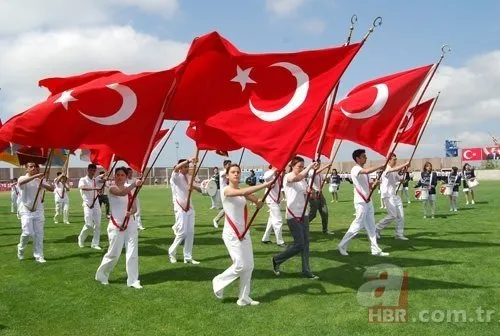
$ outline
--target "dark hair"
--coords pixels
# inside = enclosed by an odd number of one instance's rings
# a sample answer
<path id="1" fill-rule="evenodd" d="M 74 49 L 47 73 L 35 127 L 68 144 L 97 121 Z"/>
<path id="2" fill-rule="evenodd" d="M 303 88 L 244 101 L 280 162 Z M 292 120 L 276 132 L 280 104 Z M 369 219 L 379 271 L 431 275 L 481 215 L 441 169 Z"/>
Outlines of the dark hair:
<path id="1" fill-rule="evenodd" d="M 299 156 L 295 156 L 295 158 L 294 156 L 290 162 L 289 166 L 290 168 L 290 172 L 291 172 L 293 167 L 298 163 L 300 162 L 304 162 L 304 159 L 303 158 Z"/>
<path id="2" fill-rule="evenodd" d="M 182 163 L 188 160 L 186 159 L 179 159 L 177 163 L 178 164 Z"/>
<path id="3" fill-rule="evenodd" d="M 452 171 L 456 173 L 457 171 L 458 173 L 458 167 L 454 166 L 452 167 Z"/>
<path id="4" fill-rule="evenodd" d="M 106 173 L 104 171 L 100 171 L 99 174 L 99 175 L 104 174 Z"/>
<path id="5" fill-rule="evenodd" d="M 63 172 L 58 172 L 57 171 L 56 176 L 60 176 L 62 173 Z"/>
<path id="6" fill-rule="evenodd" d="M 127 168 L 126 169 L 127 173 L 130 172 L 134 171 L 133 170 L 133 169 L 129 167 Z"/>
<path id="7" fill-rule="evenodd" d="M 223 167 L 225 167 L 227 165 L 232 163 L 232 161 L 230 160 L 224 160 L 223 163 Z"/>
<path id="8" fill-rule="evenodd" d="M 362 149 L 357 149 L 353 151 L 352 156 L 353 160 L 357 163 L 357 159 L 362 155 L 366 153 L 366 150 Z"/>
<path id="9" fill-rule="evenodd" d="M 422 171 L 426 172 L 424 171 L 426 171 L 425 168 L 428 164 L 429 165 L 431 166 L 431 171 L 432 169 L 432 163 L 428 161 L 426 163 L 425 161 Z"/>
<path id="10" fill-rule="evenodd" d="M 397 158 L 396 154 L 395 153 L 391 153 L 390 158 L 392 159 L 393 158 Z"/>
<path id="11" fill-rule="evenodd" d="M 97 169 L 97 166 L 95 164 L 91 163 L 90 163 L 87 168 L 88 169 Z"/>
<path id="12" fill-rule="evenodd" d="M 229 175 L 229 172 L 231 168 L 236 167 L 241 171 L 241 169 L 239 165 L 235 163 L 231 163 L 227 168 L 226 171 L 226 175 Z"/>
<path id="13" fill-rule="evenodd" d="M 271 165 L 272 164 L 268 165 L 268 169 L 272 169 L 274 167 Z"/>
<path id="14" fill-rule="evenodd" d="M 29 162 L 25 163 L 25 168 L 29 168 L 28 167 L 29 164 L 33 164 L 35 166 L 33 167 L 39 168 L 39 164 L 35 162 Z"/>
<path id="15" fill-rule="evenodd" d="M 465 171 L 467 166 L 469 166 L 470 168 L 470 164 L 469 163 L 465 163 L 462 170 Z"/>
<path id="16" fill-rule="evenodd" d="M 115 168 L 114 174 L 116 175 L 117 172 L 122 171 L 126 176 L 127 174 L 127 173 L 130 168 L 128 168 L 123 166 L 121 167 Z"/>
<path id="17" fill-rule="evenodd" d="M 332 170 L 332 175 L 335 171 L 335 174 L 338 174 L 337 170 L 335 168 L 333 169 Z"/>

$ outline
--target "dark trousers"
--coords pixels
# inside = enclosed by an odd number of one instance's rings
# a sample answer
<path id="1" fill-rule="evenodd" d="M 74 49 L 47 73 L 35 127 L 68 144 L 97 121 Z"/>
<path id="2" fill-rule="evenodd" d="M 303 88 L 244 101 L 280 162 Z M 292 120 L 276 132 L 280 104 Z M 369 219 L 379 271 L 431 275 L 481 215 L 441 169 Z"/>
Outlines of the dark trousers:
<path id="1" fill-rule="evenodd" d="M 309 217 L 309 221 L 312 222 L 315 218 L 317 214 L 318 210 L 319 211 L 321 219 L 322 225 L 322 230 L 325 234 L 328 230 L 328 208 L 325 197 L 324 197 L 322 193 L 321 192 L 320 197 L 321 198 L 315 199 L 310 199 L 309 202 L 310 208 Z"/>
<path id="2" fill-rule="evenodd" d="M 110 207 L 108 195 L 105 195 L 103 194 L 98 196 L 99 205 L 102 206 L 103 202 L 105 204 L 106 216 L 108 216 L 110 212 Z"/>
<path id="3" fill-rule="evenodd" d="M 280 265 L 287 260 L 301 252 L 302 262 L 302 272 L 307 275 L 309 275 L 312 273 L 310 268 L 309 259 L 309 221 L 308 216 L 304 216 L 303 222 L 299 222 L 294 219 L 287 219 L 287 224 L 294 239 L 293 243 L 289 245 L 284 251 L 278 254 L 273 258 L 276 264 Z"/>

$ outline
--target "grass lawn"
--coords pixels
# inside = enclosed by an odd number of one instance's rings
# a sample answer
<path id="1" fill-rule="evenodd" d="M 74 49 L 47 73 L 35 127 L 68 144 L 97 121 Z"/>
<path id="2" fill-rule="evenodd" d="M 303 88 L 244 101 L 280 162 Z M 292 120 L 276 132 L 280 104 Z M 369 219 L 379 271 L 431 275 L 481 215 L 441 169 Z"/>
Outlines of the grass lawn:
<path id="1" fill-rule="evenodd" d="M 352 187 L 346 183 L 341 186 L 341 202 L 329 205 L 331 229 L 336 233 L 332 236 L 322 235 L 319 217 L 311 224 L 311 263 L 313 272 L 321 277 L 320 281 L 303 278 L 300 272 L 300 256 L 282 265 L 282 276 L 276 277 L 271 271 L 271 256 L 281 250 L 279 246 L 260 243 L 267 217 L 266 207 L 259 215 L 252 231 L 255 261 L 252 285 L 252 297 L 262 303 L 256 307 L 238 307 L 236 303 L 238 283 L 226 289 L 224 301 L 216 300 L 211 289 L 211 279 L 230 265 L 231 261 L 221 238 L 221 229 L 214 229 L 211 221 L 217 211 L 209 210 L 210 199 L 197 194 L 193 197 L 196 210 L 196 229 L 194 258 L 201 261 L 201 265 L 172 264 L 168 263 L 167 250 L 173 239 L 173 211 L 170 190 L 163 187 L 144 188 L 141 197 L 143 223 L 147 230 L 140 233 L 139 244 L 140 279 L 144 289 L 138 290 L 126 287 L 124 254 L 111 276 L 109 286 L 103 286 L 94 280 L 94 275 L 105 251 L 77 247 L 77 236 L 83 224 L 83 213 L 78 190 L 71 191 L 70 225 L 54 224 L 52 220 L 54 209 L 52 194 L 46 198 L 45 253 L 47 264 L 36 264 L 33 259 L 31 241 L 25 252 L 26 259 L 20 262 L 16 257 L 16 246 L 19 239 L 20 225 L 15 216 L 10 214 L 10 193 L 0 193 L 0 335 L 7 335 L 337 335 L 500 335 L 500 290 L 498 216 L 500 182 L 482 183 L 479 187 L 476 205 L 466 207 L 461 193 L 458 213 L 449 213 L 447 200 L 438 194 L 437 219 L 423 219 L 421 203 L 405 204 L 407 241 L 394 240 L 392 226 L 383 232 L 379 245 L 392 255 L 386 258 L 371 256 L 367 239 L 363 233 L 350 244 L 348 257 L 341 256 L 335 248 L 353 219 Z M 362 277 L 366 267 L 389 262 L 408 272 L 408 323 L 368 323 L 368 309 L 360 305 L 356 298 L 358 288 L 368 280 Z M 439 321 L 450 310 L 465 310 L 467 322 Z M 489 322 L 479 322 L 477 316 L 478 307 L 495 311 Z M 101 230 L 103 247 L 107 247 L 106 224 L 104 219 Z M 375 202 L 377 221 L 383 217 L 377 196 Z M 286 242 L 292 239 L 286 226 L 283 233 Z M 424 318 L 434 317 L 435 322 L 420 319 L 419 314 Z"/>

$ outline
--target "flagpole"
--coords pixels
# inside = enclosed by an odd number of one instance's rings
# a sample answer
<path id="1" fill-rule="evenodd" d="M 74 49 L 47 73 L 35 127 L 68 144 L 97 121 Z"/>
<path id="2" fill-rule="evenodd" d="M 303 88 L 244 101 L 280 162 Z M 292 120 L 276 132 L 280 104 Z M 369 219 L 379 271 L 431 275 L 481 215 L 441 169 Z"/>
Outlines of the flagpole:
<path id="1" fill-rule="evenodd" d="M 199 153 L 199 149 L 200 148 L 196 147 L 195 160 L 193 163 L 194 167 L 193 168 L 193 172 L 188 191 L 187 201 L 186 204 L 186 208 L 189 209 L 190 207 L 190 200 L 192 192 L 194 181 L 196 176 L 195 174 L 197 171 L 198 161 Z"/>
<path id="2" fill-rule="evenodd" d="M 105 173 L 103 178 L 104 180 L 104 182 L 102 186 L 95 197 L 94 198 L 92 203 L 89 208 L 93 208 L 93 207 L 98 199 L 99 198 L 99 194 L 103 193 L 104 190 L 106 186 L 106 180 L 108 179 L 116 165 L 118 161 L 114 161 L 114 159 L 115 155 L 113 153 L 112 160 L 114 162 L 110 169 Z"/>
<path id="3" fill-rule="evenodd" d="M 324 144 L 326 132 L 330 119 L 332 110 L 338 91 L 340 80 L 339 80 L 333 90 L 328 97 L 327 103 L 325 107 L 326 111 L 323 125 L 318 142 L 316 150 L 316 157 L 315 161 L 320 162 L 321 155 L 321 151 Z M 310 180 L 305 202 L 300 219 L 303 220 L 304 217 L 307 210 L 308 202 L 309 202 L 315 178 L 320 167 L 314 169 Z M 379 15 L 379 17 L 375 18 L 369 30 L 366 34 L 360 44 L 364 44 L 375 28 L 382 24 L 382 19 Z M 353 15 L 351 18 L 351 26 L 350 26 L 347 40 L 345 46 L 349 45 L 354 27 L 354 25 L 357 21 L 357 16 Z M 319 192 L 323 191 L 320 188 Z M 330 104 L 327 104 L 329 100 Z"/>
<path id="4" fill-rule="evenodd" d="M 439 91 L 437 95 L 434 99 L 434 101 L 431 107 L 430 108 L 429 112 L 423 126 L 417 138 L 417 141 L 415 145 L 411 155 L 408 161 L 409 164 L 403 170 L 403 177 L 406 173 L 409 165 L 412 161 L 423 134 L 426 128 L 432 114 L 441 92 Z M 401 182 L 397 187 L 396 194 L 397 194 L 401 186 Z"/>
<path id="5" fill-rule="evenodd" d="M 245 148 L 243 148 L 241 153 L 238 165 L 239 166 L 241 167 L 242 160 L 245 152 Z"/>
<path id="6" fill-rule="evenodd" d="M 441 47 L 441 54 L 439 59 L 431 73 L 428 80 L 423 88 L 419 97 L 415 105 L 415 107 L 419 105 L 428 87 L 441 63 L 445 56 L 445 54 L 451 51 L 451 48 L 446 44 Z M 400 129 L 406 129 L 410 121 L 412 113 L 409 118 L 404 118 L 399 127 L 396 133 L 394 143 L 393 149 L 388 152 L 385 163 L 382 170 L 385 170 L 391 157 L 399 143 L 400 139 L 402 133 L 398 133 Z M 370 188 L 370 193 L 368 197 L 369 200 L 373 193 L 375 188 Z M 380 176 L 377 176 L 375 182 L 380 182 Z M 401 125 L 405 122 L 403 126 Z"/>
<path id="7" fill-rule="evenodd" d="M 34 212 L 36 209 L 37 202 L 42 186 L 43 180 L 50 171 L 50 168 L 53 155 L 53 149 L 50 149 L 46 164 L 44 168 L 44 174 L 42 178 L 40 180 L 33 204 L 30 210 L 32 212 Z"/>
<path id="8" fill-rule="evenodd" d="M 321 109 L 326 107 L 326 104 L 330 95 L 327 95 L 324 99 L 320 107 L 316 110 L 314 115 L 308 125 L 304 129 L 298 138 L 301 139 L 305 136 L 315 117 L 320 113 Z M 268 188 L 262 199 L 262 205 L 258 206 L 256 210 L 253 214 L 251 218 L 242 235 L 243 238 L 252 224 L 263 205 L 264 201 L 272 188 Z M 374 29 L 374 27 L 381 25 L 381 18 L 377 17 L 369 31 L 361 43 L 361 47 L 364 42 L 369 35 Z M 297 142 L 292 150 L 288 161 L 290 161 L 296 153 L 301 141 L 297 141 Z M 276 183 L 279 176 L 284 170 L 284 167 L 275 178 L 272 184 Z M 335 88 L 340 80 L 340 78 L 332 87 L 330 91 L 331 92 L 335 90 Z M 356 22 L 358 17 L 354 16 L 354 18 L 351 18 L 351 23 Z"/>
<path id="9" fill-rule="evenodd" d="M 201 167 L 202 164 L 208 152 L 208 150 L 205 150 L 205 151 L 199 163 L 197 168 L 194 173 L 193 178 L 197 176 Z"/>

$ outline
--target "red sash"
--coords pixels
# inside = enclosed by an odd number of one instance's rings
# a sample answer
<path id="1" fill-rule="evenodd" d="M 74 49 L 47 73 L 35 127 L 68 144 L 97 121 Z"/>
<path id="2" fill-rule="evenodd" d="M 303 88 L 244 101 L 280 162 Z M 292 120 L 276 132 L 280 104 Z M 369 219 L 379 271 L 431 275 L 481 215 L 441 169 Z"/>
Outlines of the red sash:
<path id="1" fill-rule="evenodd" d="M 112 224 L 116 227 L 121 231 L 125 231 L 127 229 L 130 217 L 126 217 L 124 221 L 122 226 L 120 226 L 116 221 L 112 214 L 110 217 Z M 126 195 L 128 196 L 127 208 L 127 210 L 130 205 L 131 207 L 132 199 L 132 195 L 130 192 Z"/>
<path id="2" fill-rule="evenodd" d="M 186 208 L 182 206 L 180 202 L 176 199 L 176 202 L 181 208 L 184 212 L 188 212 L 190 208 L 189 204 L 186 205 Z"/>
<path id="3" fill-rule="evenodd" d="M 278 178 L 277 182 L 279 183 L 278 193 L 278 197 L 279 198 L 275 199 L 271 196 L 271 193 L 269 193 L 269 197 L 276 203 L 279 205 L 280 203 L 281 198 L 282 184 L 282 179 L 281 174 Z"/>
<path id="4" fill-rule="evenodd" d="M 301 218 L 297 217 L 290 209 L 288 206 L 287 209 L 288 212 L 293 218 L 294 219 L 298 222 L 296 223 L 302 223 L 302 222 Z"/>
<path id="5" fill-rule="evenodd" d="M 371 199 L 370 198 L 370 197 L 367 198 L 355 185 L 355 189 L 359 195 L 363 200 L 365 203 L 369 203 Z M 366 174 L 369 190 L 371 191 L 370 183 L 368 174 Z"/>
<path id="6" fill-rule="evenodd" d="M 89 205 L 87 202 L 86 204 L 91 210 L 94 206 L 96 197 L 96 190 L 93 190 L 94 192 L 94 193 L 93 197 L 94 201 L 92 205 Z M 96 186 L 95 179 L 91 180 L 93 181 L 93 185 L 94 189 L 96 188 Z"/>
<path id="7" fill-rule="evenodd" d="M 229 224 L 235 233 L 239 240 L 241 240 L 244 238 L 240 232 L 239 231 L 232 219 L 228 216 L 227 211 L 225 215 L 225 216 Z M 247 207 L 245 204 L 244 211 L 244 215 L 245 227 L 246 229 L 248 214 Z"/>

